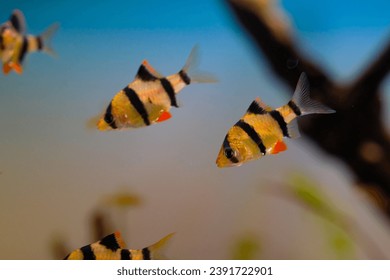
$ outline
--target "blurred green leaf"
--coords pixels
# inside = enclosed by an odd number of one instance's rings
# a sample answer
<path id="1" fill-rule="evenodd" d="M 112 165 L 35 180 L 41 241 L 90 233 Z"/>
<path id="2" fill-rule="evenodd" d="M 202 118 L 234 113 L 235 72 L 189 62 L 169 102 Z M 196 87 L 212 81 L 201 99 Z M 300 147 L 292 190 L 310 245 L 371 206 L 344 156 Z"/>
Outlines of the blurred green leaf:
<path id="1" fill-rule="evenodd" d="M 294 175 L 291 180 L 292 190 L 296 198 L 313 212 L 314 212 L 330 223 L 324 224 L 327 235 L 329 246 L 338 259 L 349 259 L 353 258 L 354 252 L 354 243 L 347 233 L 349 228 L 345 220 L 343 213 L 338 210 L 320 189 L 315 182 L 311 181 L 302 175 Z"/>
<path id="2" fill-rule="evenodd" d="M 261 246 L 259 240 L 259 239 L 252 235 L 245 235 L 240 238 L 237 241 L 234 247 L 233 252 L 233 259 L 242 260 L 249 260 L 256 259 L 256 256 L 258 256 L 261 250 Z"/>
<path id="3" fill-rule="evenodd" d="M 295 196 L 302 202 L 312 210 L 315 211 L 324 218 L 333 222 L 339 223 L 341 214 L 330 204 L 330 200 L 321 191 L 316 184 L 305 177 L 301 175 L 294 175 L 291 180 L 292 190 Z"/>

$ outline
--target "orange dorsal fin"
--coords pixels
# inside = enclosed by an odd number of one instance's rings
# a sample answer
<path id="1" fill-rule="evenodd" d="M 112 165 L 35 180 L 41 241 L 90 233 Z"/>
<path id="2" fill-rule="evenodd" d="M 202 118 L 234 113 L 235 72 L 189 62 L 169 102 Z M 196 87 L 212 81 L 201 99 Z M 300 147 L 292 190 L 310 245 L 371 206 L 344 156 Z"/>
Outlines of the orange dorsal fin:
<path id="1" fill-rule="evenodd" d="M 162 77 L 162 75 L 155 70 L 148 62 L 147 60 L 144 60 L 140 66 L 137 73 L 136 78 L 146 82 L 149 81 L 154 81 L 157 79 L 163 78 Z"/>
<path id="2" fill-rule="evenodd" d="M 163 76 L 155 69 L 151 66 L 147 60 L 144 60 L 142 63 L 143 67 L 144 65 L 146 69 L 153 75 L 158 78 L 162 78 Z"/>
<path id="3" fill-rule="evenodd" d="M 160 115 L 158 119 L 157 118 L 157 122 L 162 122 L 167 120 L 171 118 L 172 117 L 171 113 L 167 111 L 163 111 Z"/>
<path id="4" fill-rule="evenodd" d="M 114 234 L 116 241 L 120 248 L 122 249 L 127 247 L 125 242 L 123 240 L 121 235 L 119 231 L 116 231 Z"/>
<path id="5" fill-rule="evenodd" d="M 286 144 L 282 141 L 278 141 L 273 148 L 271 154 L 276 154 L 280 152 L 282 152 L 286 150 L 287 150 L 287 148 Z"/>
<path id="6" fill-rule="evenodd" d="M 106 236 L 100 240 L 96 242 L 94 243 L 96 244 L 101 245 L 105 248 L 103 249 L 109 249 L 113 251 L 126 248 L 126 244 L 125 243 L 122 239 L 121 235 L 119 231 L 116 231 L 116 232 Z"/>
<path id="7" fill-rule="evenodd" d="M 260 114 L 265 114 L 273 110 L 272 107 L 269 106 L 264 103 L 260 98 L 256 98 L 251 104 L 247 110 L 247 113 Z"/>

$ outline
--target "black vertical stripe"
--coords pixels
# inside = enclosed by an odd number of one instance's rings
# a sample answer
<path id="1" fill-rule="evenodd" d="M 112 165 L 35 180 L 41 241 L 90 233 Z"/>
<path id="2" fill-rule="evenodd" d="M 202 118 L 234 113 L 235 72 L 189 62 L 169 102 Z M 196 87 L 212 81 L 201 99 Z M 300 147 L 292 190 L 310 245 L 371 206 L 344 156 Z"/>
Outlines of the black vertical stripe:
<path id="1" fill-rule="evenodd" d="M 21 31 L 20 28 L 21 28 L 20 23 L 16 14 L 15 13 L 11 15 L 10 19 L 9 19 L 13 27 L 19 32 Z"/>
<path id="2" fill-rule="evenodd" d="M 248 135 L 257 145 L 260 150 L 261 154 L 264 155 L 266 154 L 266 148 L 263 143 L 260 136 L 251 125 L 248 124 L 242 120 L 240 120 L 234 125 L 237 126 L 244 130 Z"/>
<path id="3" fill-rule="evenodd" d="M 302 114 L 300 109 L 299 108 L 295 103 L 295 102 L 291 100 L 291 101 L 288 102 L 288 105 L 298 117 L 299 116 Z"/>
<path id="4" fill-rule="evenodd" d="M 96 260 L 96 257 L 93 251 L 92 252 L 92 248 L 91 245 L 87 245 L 81 248 L 80 249 L 83 255 L 83 259 L 86 260 Z"/>
<path id="5" fill-rule="evenodd" d="M 128 98 L 130 102 L 140 115 L 142 118 L 146 126 L 150 125 L 149 117 L 145 107 L 138 95 L 134 90 L 128 87 L 127 87 L 123 89 L 124 92 Z"/>
<path id="6" fill-rule="evenodd" d="M 112 105 L 111 101 L 108 107 L 107 106 L 106 112 L 104 117 L 104 121 L 113 129 L 116 129 L 117 127 L 115 123 L 114 116 L 113 118 L 112 111 Z"/>
<path id="7" fill-rule="evenodd" d="M 122 249 L 121 252 L 121 260 L 131 260 L 132 258 L 130 250 L 126 249 Z"/>
<path id="8" fill-rule="evenodd" d="M 114 252 L 119 249 L 120 249 L 120 247 L 116 239 L 115 234 L 111 234 L 101 239 L 101 241 L 99 243 L 104 246 L 108 249 L 112 250 Z"/>
<path id="9" fill-rule="evenodd" d="M 174 89 L 171 83 L 165 78 L 161 78 L 160 81 L 162 85 L 170 100 L 172 106 L 178 107 L 175 94 Z"/>
<path id="10" fill-rule="evenodd" d="M 270 112 L 270 115 L 274 118 L 272 119 L 276 120 L 283 133 L 283 136 L 288 137 L 290 137 L 288 133 L 287 125 L 284 119 L 280 113 L 280 112 L 274 110 Z"/>
<path id="11" fill-rule="evenodd" d="M 2 32 L 0 29 L 0 50 L 4 50 L 5 48 L 4 41 L 3 40 L 3 36 L 1 36 L 1 32 Z"/>
<path id="12" fill-rule="evenodd" d="M 150 251 L 147 247 L 142 249 L 143 260 L 151 260 L 150 253 Z"/>
<path id="13" fill-rule="evenodd" d="M 191 83 L 191 80 L 187 73 L 183 70 L 181 70 L 180 72 L 179 70 L 179 75 L 184 83 L 188 85 Z"/>
<path id="14" fill-rule="evenodd" d="M 5 48 L 4 39 L 2 35 L 3 33 L 7 28 L 5 25 L 1 25 L 3 26 L 0 26 L 0 50 L 4 50 Z"/>
<path id="15" fill-rule="evenodd" d="M 26 36 L 24 36 L 23 39 L 22 47 L 19 54 L 18 61 L 19 63 L 23 63 L 22 62 L 28 50 L 28 40 Z"/>
<path id="16" fill-rule="evenodd" d="M 68 260 L 70 256 L 71 253 L 70 253 L 62 260 Z"/>
<path id="17" fill-rule="evenodd" d="M 35 37 L 37 44 L 37 48 L 38 50 L 42 50 L 43 48 L 43 38 L 42 40 L 41 36 L 36 36 L 38 37 Z"/>

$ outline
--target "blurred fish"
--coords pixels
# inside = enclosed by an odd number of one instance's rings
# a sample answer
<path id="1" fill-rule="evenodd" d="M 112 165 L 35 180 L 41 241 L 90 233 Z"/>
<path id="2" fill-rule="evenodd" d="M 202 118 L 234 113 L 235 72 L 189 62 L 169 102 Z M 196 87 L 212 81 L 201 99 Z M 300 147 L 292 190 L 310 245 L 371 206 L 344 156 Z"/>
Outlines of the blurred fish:
<path id="1" fill-rule="evenodd" d="M 300 136 L 295 118 L 308 114 L 323 114 L 334 113 L 335 111 L 314 100 L 310 99 L 309 94 L 309 83 L 306 75 L 303 72 L 300 77 L 295 91 L 292 100 L 285 105 L 276 109 L 273 109 L 265 104 L 258 98 L 252 102 L 246 113 L 228 132 L 224 140 L 216 161 L 218 167 L 222 167 L 239 166 L 248 161 L 257 159 L 268 154 L 276 154 L 286 150 L 287 146 L 283 141 L 283 137 L 295 138 Z"/>
<path id="2" fill-rule="evenodd" d="M 194 82 L 200 82 L 204 83 L 211 82 L 215 82 L 215 79 L 207 76 L 189 74 L 196 63 L 197 47 L 194 47 L 191 52 L 184 67 L 178 73 L 165 77 L 160 74 L 154 69 L 150 65 L 145 59 L 142 63 L 133 82 L 132 82 L 114 96 L 107 108 L 105 113 L 98 122 L 97 126 L 99 130 L 112 130 L 124 128 L 134 128 L 148 126 L 154 123 L 164 121 L 172 117 L 170 111 L 171 106 L 178 107 L 176 96 L 184 87 Z"/>
<path id="3" fill-rule="evenodd" d="M 173 233 L 166 236 L 156 243 L 152 245 L 139 250 L 125 249 L 126 246 L 119 232 L 115 232 L 94 243 L 85 246 L 72 252 L 63 259 L 68 260 L 143 260 L 162 259 L 166 259 L 161 253 L 161 251 L 173 235 Z"/>
<path id="4" fill-rule="evenodd" d="M 140 205 L 142 199 L 138 196 L 129 192 L 119 192 L 110 196 L 105 200 L 108 205 L 123 208 Z"/>
<path id="5" fill-rule="evenodd" d="M 49 41 L 53 34 L 58 28 L 58 24 L 53 24 L 45 31 L 40 35 L 36 36 L 32 35 L 25 35 L 26 27 L 24 16 L 22 12 L 18 10 L 14 10 L 8 21 L 0 26 L 0 57 L 3 64 L 3 71 L 6 75 L 12 70 L 19 74 L 23 72 L 22 64 L 27 53 L 42 51 L 51 54 L 55 53 L 50 46 Z"/>
<path id="6" fill-rule="evenodd" d="M 14 10 L 8 21 L 0 25 L 0 57 L 3 63 L 8 62 L 11 58 L 16 45 L 17 37 L 21 34 L 25 34 L 25 20 L 23 14 L 18 10 Z"/>

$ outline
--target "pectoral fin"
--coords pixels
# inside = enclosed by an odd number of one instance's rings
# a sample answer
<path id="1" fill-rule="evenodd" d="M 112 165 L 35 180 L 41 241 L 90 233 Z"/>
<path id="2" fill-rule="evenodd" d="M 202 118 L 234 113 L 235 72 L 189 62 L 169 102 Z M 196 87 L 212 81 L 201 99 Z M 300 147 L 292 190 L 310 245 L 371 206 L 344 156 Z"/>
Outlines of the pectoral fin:
<path id="1" fill-rule="evenodd" d="M 9 63 L 4 63 L 3 66 L 3 73 L 7 75 L 8 73 L 9 75 L 9 73 L 12 69 Z"/>
<path id="2" fill-rule="evenodd" d="M 273 148 L 271 152 L 271 154 L 276 154 L 280 152 L 282 152 L 286 150 L 287 150 L 287 148 L 286 144 L 282 141 L 278 141 Z"/>
<path id="3" fill-rule="evenodd" d="M 22 68 L 21 64 L 13 62 L 3 63 L 3 70 L 4 74 L 8 74 L 11 70 L 14 70 L 16 73 L 21 74 L 22 74 L 23 70 L 23 66 Z"/>

